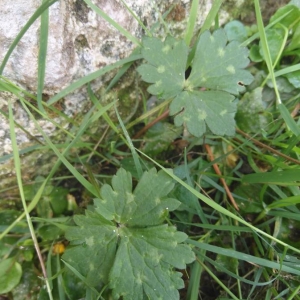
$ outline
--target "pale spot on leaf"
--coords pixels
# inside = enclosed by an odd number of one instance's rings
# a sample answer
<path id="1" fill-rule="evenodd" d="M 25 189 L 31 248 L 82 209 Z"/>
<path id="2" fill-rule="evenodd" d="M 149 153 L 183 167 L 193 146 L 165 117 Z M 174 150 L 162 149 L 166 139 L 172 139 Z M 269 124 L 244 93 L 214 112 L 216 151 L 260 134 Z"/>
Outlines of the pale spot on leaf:
<path id="1" fill-rule="evenodd" d="M 127 195 L 126 200 L 126 204 L 128 204 L 134 201 L 135 199 L 135 197 L 132 193 L 126 192 L 126 197 Z"/>
<path id="2" fill-rule="evenodd" d="M 158 87 L 162 85 L 162 81 L 160 80 L 155 82 L 155 86 Z"/>
<path id="3" fill-rule="evenodd" d="M 164 73 L 166 69 L 165 66 L 161 65 L 157 68 L 157 72 L 160 73 Z"/>
<path id="4" fill-rule="evenodd" d="M 233 65 L 229 65 L 226 69 L 229 73 L 234 74 L 235 74 L 236 71 Z"/>
<path id="5" fill-rule="evenodd" d="M 162 48 L 162 51 L 167 54 L 171 49 L 172 48 L 168 45 L 166 45 L 166 46 Z"/>
<path id="6" fill-rule="evenodd" d="M 85 241 L 86 245 L 90 246 L 90 247 L 94 245 L 94 240 L 93 236 L 90 237 L 85 239 Z"/>
<path id="7" fill-rule="evenodd" d="M 220 114 L 222 116 L 226 114 L 227 113 L 227 109 L 225 109 L 221 111 Z"/>
<path id="8" fill-rule="evenodd" d="M 198 114 L 199 112 L 198 119 L 201 120 L 205 120 L 207 116 L 207 113 L 203 110 L 198 109 Z"/>
<path id="9" fill-rule="evenodd" d="M 142 277 L 140 273 L 138 273 L 136 277 L 136 282 L 137 284 L 142 285 Z"/>
<path id="10" fill-rule="evenodd" d="M 163 257 L 163 256 L 161 253 L 159 256 L 159 254 L 155 256 L 154 259 L 154 263 L 156 264 L 160 263 L 160 262 Z"/>
<path id="11" fill-rule="evenodd" d="M 160 198 L 156 197 L 158 198 L 155 198 L 155 204 L 160 204 L 161 201 Z"/>
<path id="12" fill-rule="evenodd" d="M 210 37 L 211 42 L 214 42 L 215 40 L 215 39 L 211 34 Z"/>
<path id="13" fill-rule="evenodd" d="M 225 54 L 225 52 L 223 48 L 218 48 L 218 55 L 219 57 L 223 57 Z"/>
<path id="14" fill-rule="evenodd" d="M 94 264 L 90 263 L 89 266 L 90 271 L 93 271 L 94 269 Z"/>

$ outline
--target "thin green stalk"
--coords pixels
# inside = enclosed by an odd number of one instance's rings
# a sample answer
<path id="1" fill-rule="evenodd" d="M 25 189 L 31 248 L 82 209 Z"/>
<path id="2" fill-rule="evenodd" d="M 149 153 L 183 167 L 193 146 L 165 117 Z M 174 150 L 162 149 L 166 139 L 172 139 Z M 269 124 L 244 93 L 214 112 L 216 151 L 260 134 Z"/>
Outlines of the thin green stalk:
<path id="1" fill-rule="evenodd" d="M 298 295 L 300 290 L 300 285 L 298 285 L 298 286 L 293 292 L 287 300 L 291 300 L 296 298 L 293 298 Z"/>
<path id="2" fill-rule="evenodd" d="M 210 30 L 208 29 L 212 26 L 216 19 L 221 6 L 223 2 L 223 0 L 214 0 L 212 4 L 212 6 L 204 22 L 203 26 L 202 26 L 200 31 L 200 35 L 206 30 Z"/>
<path id="3" fill-rule="evenodd" d="M 258 28 L 259 33 L 265 60 L 268 68 L 269 74 L 272 80 L 273 85 L 276 96 L 277 104 L 282 104 L 276 81 L 273 68 L 272 60 L 270 54 L 269 47 L 267 39 L 263 22 L 259 3 L 259 0 L 254 0 L 255 10 Z"/>
<path id="4" fill-rule="evenodd" d="M 50 300 L 53 300 L 51 289 L 47 276 L 47 274 L 42 255 L 39 246 L 32 222 L 28 210 L 25 198 L 22 181 L 21 172 L 21 165 L 16 138 L 13 113 L 11 100 L 10 99 L 8 104 L 9 108 L 9 115 L 10 133 L 13 151 L 14 157 L 15 170 L 21 199 L 27 222 L 29 229 L 36 251 L 42 270 L 43 275 L 46 285 L 47 290 Z"/>
<path id="5" fill-rule="evenodd" d="M 139 179 L 141 178 L 143 173 L 142 168 L 140 161 L 140 159 L 138 153 L 137 153 L 130 137 L 124 125 L 116 107 L 115 105 L 115 110 L 118 120 L 123 131 L 125 137 L 127 141 L 129 147 L 131 151 L 132 155 Z"/>
<path id="6" fill-rule="evenodd" d="M 237 283 L 239 298 L 242 299 L 242 295 L 241 284 L 240 280 L 237 278 Z M 233 249 L 236 250 L 235 239 L 233 231 L 229 232 L 231 233 L 231 237 L 232 241 Z M 235 270 L 235 272 L 237 276 L 237 277 L 241 277 L 239 276 L 239 272 L 238 265 Z"/>
<path id="7" fill-rule="evenodd" d="M 202 266 L 202 268 L 206 270 L 206 271 L 223 289 L 225 291 L 232 297 L 232 299 L 238 300 L 240 299 L 236 297 L 223 283 L 203 262 L 201 260 L 197 259 L 198 263 Z"/>
<path id="8" fill-rule="evenodd" d="M 195 261 L 192 266 L 191 272 L 188 289 L 187 294 L 187 299 L 192 300 L 198 300 L 199 294 L 199 289 L 201 281 L 201 276 L 203 271 L 203 267 L 196 261 Z M 201 252 L 201 258 L 196 258 L 199 260 L 201 259 L 203 263 L 202 257 L 204 257 L 206 253 L 206 251 L 202 249 L 198 250 Z"/>
<path id="9" fill-rule="evenodd" d="M 48 38 L 49 16 L 49 8 L 48 8 L 42 13 L 41 18 L 41 25 L 40 30 L 39 45 L 38 66 L 38 78 L 37 95 L 37 99 L 38 107 L 41 112 L 45 113 L 45 110 L 42 104 L 42 96 L 44 85 L 45 74 L 46 68 L 46 58 L 47 54 Z M 42 0 L 43 4 L 47 2 L 47 0 Z"/>
<path id="10" fill-rule="evenodd" d="M 197 18 L 197 14 L 199 5 L 199 0 L 193 0 L 190 8 L 189 19 L 188 18 L 187 28 L 185 34 L 185 38 L 184 38 L 187 45 L 189 46 L 192 39 L 195 26 Z"/>

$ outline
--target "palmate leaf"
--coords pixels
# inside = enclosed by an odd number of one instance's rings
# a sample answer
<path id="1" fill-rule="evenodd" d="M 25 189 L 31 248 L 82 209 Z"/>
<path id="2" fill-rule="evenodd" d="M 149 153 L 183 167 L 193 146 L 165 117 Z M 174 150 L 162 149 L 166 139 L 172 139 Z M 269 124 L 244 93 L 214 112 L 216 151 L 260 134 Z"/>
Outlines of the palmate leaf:
<path id="1" fill-rule="evenodd" d="M 162 171 L 157 172 L 154 168 L 145 173 L 132 193 L 132 179 L 130 173 L 121 168 L 112 179 L 112 186 L 105 184 L 101 189 L 101 199 L 94 199 L 95 206 L 94 211 L 86 211 L 86 216 L 75 216 L 74 220 L 77 226 L 71 227 L 66 231 L 66 238 L 71 241 L 71 245 L 62 258 L 75 268 L 85 279 L 87 285 L 100 289 L 107 285 L 112 291 L 112 300 L 121 298 L 125 300 L 138 299 L 180 299 L 177 289 L 184 288 L 180 273 L 173 268 L 184 269 L 187 263 L 191 263 L 195 258 L 190 247 L 182 243 L 187 237 L 186 233 L 179 232 L 173 227 L 163 224 L 164 219 L 169 211 L 175 210 L 179 206 L 180 202 L 167 196 L 174 186 L 171 178 Z"/>
<path id="2" fill-rule="evenodd" d="M 236 103 L 234 95 L 237 95 L 244 90 L 244 85 L 250 84 L 253 79 L 252 75 L 247 71 L 242 69 L 249 64 L 247 48 L 240 47 L 237 41 L 228 43 L 225 31 L 223 29 L 219 29 L 212 34 L 208 31 L 204 32 L 200 37 L 191 66 L 191 73 L 188 79 L 184 77 L 186 68 L 188 53 L 188 48 L 183 41 L 178 41 L 173 38 L 169 37 L 163 42 L 155 38 L 146 37 L 143 41 L 143 45 L 142 54 L 147 63 L 139 67 L 138 71 L 141 75 L 143 80 L 153 84 L 149 86 L 148 91 L 153 94 L 158 96 L 163 99 L 174 98 L 170 106 L 170 115 L 176 115 L 174 124 L 178 126 L 185 124 L 190 133 L 196 136 L 201 136 L 208 130 L 217 135 L 233 135 L 235 128 L 234 116 L 236 111 Z"/>

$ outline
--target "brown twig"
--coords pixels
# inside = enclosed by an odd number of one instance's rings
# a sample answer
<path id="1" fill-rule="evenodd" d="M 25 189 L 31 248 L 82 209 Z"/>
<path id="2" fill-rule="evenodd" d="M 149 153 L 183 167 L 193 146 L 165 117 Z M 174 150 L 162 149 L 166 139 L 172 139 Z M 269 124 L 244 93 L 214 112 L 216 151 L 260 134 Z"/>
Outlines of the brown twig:
<path id="1" fill-rule="evenodd" d="M 225 190 L 227 195 L 235 209 L 238 211 L 239 211 L 239 208 L 236 203 L 226 182 L 224 178 L 223 179 L 222 174 L 217 164 L 215 162 L 213 165 L 214 171 L 215 169 L 216 174 L 220 176 L 220 178 L 219 178 Z M 214 159 L 214 157 L 210 147 L 208 144 L 204 144 L 206 150 L 210 161 L 213 161 Z"/>
<path id="2" fill-rule="evenodd" d="M 143 135 L 145 132 L 157 123 L 162 120 L 168 117 L 169 113 L 169 109 L 167 110 L 154 120 L 153 121 L 149 123 L 145 126 L 139 131 L 134 135 L 132 139 L 136 139 Z"/>
<path id="3" fill-rule="evenodd" d="M 276 150 L 269 146 L 253 138 L 249 135 L 241 130 L 237 128 L 236 131 L 245 137 L 250 140 L 255 144 L 260 147 L 268 150 L 273 153 L 286 159 L 296 164 L 300 165 L 300 161 L 297 160 Z M 236 137 L 235 139 L 237 139 Z"/>

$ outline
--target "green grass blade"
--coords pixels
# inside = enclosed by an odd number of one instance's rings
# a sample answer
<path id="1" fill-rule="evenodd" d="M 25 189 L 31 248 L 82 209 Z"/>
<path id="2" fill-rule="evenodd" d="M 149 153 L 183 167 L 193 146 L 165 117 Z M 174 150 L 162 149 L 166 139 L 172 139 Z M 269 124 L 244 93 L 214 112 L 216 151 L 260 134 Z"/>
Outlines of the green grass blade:
<path id="1" fill-rule="evenodd" d="M 197 16 L 199 4 L 199 1 L 197 0 L 193 0 L 191 5 L 190 8 L 189 16 L 185 34 L 184 39 L 187 45 L 189 46 L 192 39 L 195 26 L 197 20 Z"/>
<path id="2" fill-rule="evenodd" d="M 284 50 L 288 37 L 288 29 L 284 26 L 283 26 L 280 24 L 278 24 L 282 26 L 279 27 L 282 27 L 284 31 L 284 37 L 280 48 L 277 54 L 277 56 L 274 63 L 273 64 L 273 71 L 279 61 Z M 274 77 L 276 77 L 275 74 L 274 72 Z"/>
<path id="3" fill-rule="evenodd" d="M 198 200 L 199 199 L 194 198 L 195 200 L 195 204 L 194 202 L 193 206 L 197 212 L 200 219 L 202 223 L 207 224 L 208 224 L 208 222 L 206 218 L 202 208 Z M 184 152 L 184 162 L 185 176 L 187 180 L 187 182 L 193 189 L 193 184 L 192 179 L 191 179 L 189 170 L 187 160 L 187 150 L 185 147 Z"/>
<path id="4" fill-rule="evenodd" d="M 206 18 L 198 36 L 197 40 L 193 46 L 190 53 L 188 57 L 187 66 L 190 66 L 192 60 L 193 60 L 197 46 L 200 35 L 206 30 L 209 30 L 213 23 L 218 13 L 223 0 L 217 0 L 213 1 L 212 7 Z"/>
<path id="5" fill-rule="evenodd" d="M 278 105 L 278 108 L 281 114 L 281 115 L 285 122 L 287 126 L 296 137 L 300 136 L 300 129 L 299 127 L 291 116 L 290 112 L 288 110 L 285 105 L 281 103 L 281 104 Z"/>
<path id="6" fill-rule="evenodd" d="M 41 18 L 41 25 L 40 30 L 39 45 L 38 66 L 38 78 L 37 95 L 37 99 L 38 107 L 41 112 L 45 113 L 45 111 L 42 104 L 42 96 L 44 85 L 45 74 L 46 68 L 46 58 L 47 54 L 48 38 L 49 16 L 49 10 L 48 8 L 42 13 Z M 47 2 L 47 0 L 43 0 L 43 4 Z"/>
<path id="7" fill-rule="evenodd" d="M 199 289 L 201 282 L 201 277 L 203 270 L 203 268 L 201 264 L 200 265 L 197 261 L 195 262 L 194 262 L 191 268 L 191 273 L 188 288 L 187 292 L 187 296 L 186 298 L 190 300 L 198 300 L 199 293 Z M 204 261 L 203 260 L 203 257 L 205 257 L 206 251 L 202 249 L 200 249 L 201 257 L 197 259 Z"/>
<path id="8" fill-rule="evenodd" d="M 278 200 L 267 206 L 267 209 L 271 209 L 283 207 L 289 206 L 296 205 L 300 203 L 300 195 L 296 196 L 293 196 Z"/>
<path id="9" fill-rule="evenodd" d="M 276 277 L 269 281 L 265 282 L 259 282 L 259 278 L 260 278 L 259 274 L 256 275 L 255 280 L 256 281 L 252 281 L 238 275 L 230 271 L 220 264 L 206 256 L 205 257 L 200 254 L 198 250 L 196 250 L 197 255 L 198 255 L 211 264 L 216 268 L 229 275 L 229 276 L 248 284 L 253 286 L 254 288 L 259 286 L 259 287 L 268 285 L 277 279 L 276 278 Z M 262 268 L 259 270 L 263 270 Z M 241 296 L 240 299 L 242 299 Z M 199 249 L 202 250 L 204 249 Z M 250 299 L 252 298 L 247 298 Z"/>
<path id="10" fill-rule="evenodd" d="M 267 215 L 277 217 L 287 218 L 285 219 L 300 221 L 300 214 L 298 213 L 293 213 L 288 211 L 278 210 L 272 210 L 267 212 Z"/>
<path id="11" fill-rule="evenodd" d="M 242 182 L 247 183 L 269 183 L 267 184 L 274 183 L 286 183 L 295 182 L 295 183 L 300 181 L 300 169 L 293 169 L 291 170 L 276 171 L 272 172 L 258 173 L 246 175 L 243 176 L 242 181 Z"/>
<path id="12" fill-rule="evenodd" d="M 75 275 L 88 287 L 97 295 L 99 294 L 97 290 L 93 287 L 89 285 L 89 284 L 86 280 L 86 278 L 82 275 L 72 266 L 68 263 L 66 261 L 62 260 L 62 261 L 74 274 Z"/>
<path id="13" fill-rule="evenodd" d="M 200 36 L 205 30 L 209 30 L 213 24 L 218 13 L 222 4 L 223 0 L 214 0 L 212 4 L 212 6 L 204 22 L 203 27 L 202 25 L 200 32 Z"/>
<path id="14" fill-rule="evenodd" d="M 131 41 L 138 46 L 142 46 L 141 45 L 140 41 L 129 32 L 112 19 L 106 14 L 98 7 L 95 5 L 89 0 L 84 0 L 85 3 L 90 7 L 99 15 L 111 25 L 114 27 L 122 34 Z"/>
<path id="15" fill-rule="evenodd" d="M 143 172 L 139 156 L 136 151 L 131 139 L 126 129 L 120 116 L 116 107 L 115 105 L 115 111 L 119 122 L 125 136 L 128 144 L 131 151 L 134 162 L 137 171 L 138 177 L 139 180 L 142 176 Z"/>
<path id="16" fill-rule="evenodd" d="M 57 279 L 57 285 L 59 297 L 59 300 L 66 300 L 66 295 L 63 287 L 64 285 L 63 278 L 61 272 L 61 267 L 60 258 L 59 254 L 56 254 L 56 263 L 58 276 Z"/>
<path id="17" fill-rule="evenodd" d="M 9 48 L 0 66 L 0 75 L 2 74 L 8 60 L 13 51 L 21 39 L 27 31 L 31 25 L 35 22 L 36 19 L 40 17 L 43 12 L 49 7 L 57 1 L 58 0 L 48 0 L 48 1 L 42 4 L 35 12 L 24 26 L 15 39 Z"/>
<path id="18" fill-rule="evenodd" d="M 47 255 L 46 268 L 47 276 L 49 279 L 49 284 L 52 291 L 53 288 L 53 280 L 52 267 L 51 263 L 52 253 L 53 246 L 52 244 L 50 250 Z"/>
<path id="19" fill-rule="evenodd" d="M 255 11 L 260 38 L 265 60 L 268 68 L 269 74 L 270 78 L 271 77 L 275 92 L 277 101 L 277 105 L 281 103 L 281 100 L 277 86 L 273 68 L 272 60 L 270 54 L 268 42 L 266 36 L 265 30 L 263 22 L 259 3 L 259 0 L 254 0 L 255 10 Z"/>
<path id="20" fill-rule="evenodd" d="M 18 186 L 21 199 L 28 226 L 36 251 L 43 273 L 46 285 L 49 298 L 51 300 L 53 299 L 50 284 L 47 278 L 46 270 L 44 265 L 36 235 L 28 209 L 26 202 L 25 197 L 22 181 L 21 170 L 21 165 L 20 158 L 18 154 L 18 149 L 16 136 L 15 131 L 14 123 L 14 119 L 11 100 L 10 99 L 8 104 L 9 112 L 9 116 L 10 134 L 14 157 L 15 170 L 17 179 Z"/>
<path id="21" fill-rule="evenodd" d="M 188 239 L 187 242 L 204 250 L 223 255 L 238 259 L 244 261 L 248 262 L 269 268 L 278 270 L 286 272 L 300 276 L 300 269 L 296 268 L 293 268 L 289 266 L 285 265 L 285 262 L 281 263 L 276 262 L 244 253 L 230 249 L 223 248 L 216 246 Z"/>
<path id="22" fill-rule="evenodd" d="M 225 286 L 223 282 L 201 261 L 199 259 L 198 261 L 206 272 L 214 279 L 216 283 L 220 285 L 224 291 L 230 295 L 232 297 L 229 299 L 240 300 L 227 288 L 229 287 Z M 225 299 L 227 299 L 226 297 Z"/>
<path id="23" fill-rule="evenodd" d="M 300 70 L 300 63 L 299 63 L 297 64 L 296 64 L 292 66 L 287 67 L 277 71 L 274 73 L 275 77 L 277 77 L 287 74 Z"/>
<path id="24" fill-rule="evenodd" d="M 111 71 L 118 67 L 130 62 L 138 60 L 142 58 L 142 55 L 138 54 L 137 55 L 133 55 L 119 61 L 115 63 L 105 67 L 86 76 L 73 83 L 69 86 L 47 101 L 47 105 L 49 106 L 55 103 L 59 100 L 75 90 L 86 84 L 110 71 Z"/>
<path id="25" fill-rule="evenodd" d="M 92 90 L 89 84 L 88 89 L 88 93 L 91 100 L 95 106 L 96 107 L 100 110 L 103 108 L 100 102 L 101 101 L 97 99 Z M 106 112 L 104 112 L 103 115 L 104 120 L 105 120 L 114 132 L 118 134 L 120 133 L 119 129 L 117 127 Z"/>

